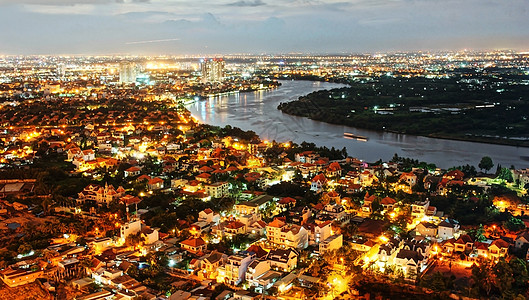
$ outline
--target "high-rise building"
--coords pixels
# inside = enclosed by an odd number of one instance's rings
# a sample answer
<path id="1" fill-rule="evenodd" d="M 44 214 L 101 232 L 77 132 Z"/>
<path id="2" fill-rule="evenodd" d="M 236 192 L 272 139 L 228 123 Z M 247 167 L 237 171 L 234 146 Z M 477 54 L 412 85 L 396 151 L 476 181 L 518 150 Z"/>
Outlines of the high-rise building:
<path id="1" fill-rule="evenodd" d="M 223 82 L 225 75 L 225 63 L 223 59 L 203 59 L 201 61 L 202 83 L 213 82 Z"/>
<path id="2" fill-rule="evenodd" d="M 65 77 L 66 73 L 66 69 L 65 64 L 61 63 L 57 65 L 56 71 L 56 75 L 59 77 Z"/>
<path id="3" fill-rule="evenodd" d="M 127 83 L 125 84 L 133 83 L 136 81 L 137 71 L 137 67 L 135 63 L 131 62 L 124 62 L 120 63 L 120 71 L 119 76 L 120 74 L 120 83 Z"/>

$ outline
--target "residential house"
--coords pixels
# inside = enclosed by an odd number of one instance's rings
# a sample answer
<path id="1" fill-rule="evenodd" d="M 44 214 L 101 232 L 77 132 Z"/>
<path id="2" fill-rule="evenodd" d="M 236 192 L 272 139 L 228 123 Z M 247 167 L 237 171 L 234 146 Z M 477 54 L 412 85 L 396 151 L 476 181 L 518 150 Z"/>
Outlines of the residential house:
<path id="1" fill-rule="evenodd" d="M 479 258 L 488 258 L 489 250 L 490 243 L 480 242 L 476 241 L 474 244 L 474 250 L 476 254 Z"/>
<path id="2" fill-rule="evenodd" d="M 158 241 L 159 239 L 159 233 L 158 229 L 154 228 L 155 229 L 148 227 L 150 226 L 141 226 L 143 227 L 141 230 L 141 236 L 143 237 L 145 245 L 151 245 Z"/>
<path id="3" fill-rule="evenodd" d="M 322 202 L 328 204 L 328 203 L 335 204 L 341 204 L 341 197 L 339 193 L 334 190 L 332 190 L 326 193 L 325 194 L 324 192 L 321 198 Z"/>
<path id="4" fill-rule="evenodd" d="M 473 242 L 472 238 L 468 235 L 461 235 L 458 239 L 454 241 L 454 251 L 457 252 L 467 252 L 473 249 Z"/>
<path id="5" fill-rule="evenodd" d="M 455 234 L 459 232 L 459 228 L 460 228 L 459 222 L 453 219 L 444 219 L 438 226 L 438 237 L 444 240 L 450 239 L 454 237 Z"/>
<path id="6" fill-rule="evenodd" d="M 158 177 L 157 177 L 150 179 L 147 184 L 148 189 L 151 190 L 158 190 L 163 188 L 164 186 L 164 180 Z"/>
<path id="7" fill-rule="evenodd" d="M 390 197 L 386 197 L 381 200 L 380 199 L 380 203 L 386 211 L 393 210 L 394 207 L 397 201 L 394 199 Z"/>
<path id="8" fill-rule="evenodd" d="M 371 207 L 374 200 L 376 200 L 376 196 L 375 195 L 371 195 L 371 197 L 367 191 L 364 197 L 362 208 L 362 214 L 366 216 L 368 216 L 372 211 L 372 207 Z"/>
<path id="9" fill-rule="evenodd" d="M 436 237 L 438 233 L 438 226 L 432 223 L 428 222 L 421 222 L 415 227 L 416 234 L 425 237 Z"/>
<path id="10" fill-rule="evenodd" d="M 417 218 L 421 218 L 425 216 L 426 216 L 430 202 L 429 200 L 424 200 L 426 201 L 417 201 L 411 205 L 411 213 L 412 217 Z"/>
<path id="11" fill-rule="evenodd" d="M 259 205 L 253 202 L 245 201 L 234 205 L 234 208 L 236 212 L 240 215 L 259 215 Z"/>
<path id="12" fill-rule="evenodd" d="M 270 262 L 266 260 L 255 259 L 249 266 L 246 272 L 246 281 L 252 286 L 257 286 L 259 285 L 257 279 L 270 270 Z"/>
<path id="13" fill-rule="evenodd" d="M 313 191 L 317 193 L 321 192 L 326 185 L 327 183 L 327 179 L 324 174 L 320 173 L 313 178 L 311 182 L 311 191 Z"/>
<path id="14" fill-rule="evenodd" d="M 455 249 L 455 240 L 454 238 L 450 238 L 450 239 L 443 241 L 441 245 L 443 250 L 443 253 L 446 254 L 450 254 L 454 253 Z"/>
<path id="15" fill-rule="evenodd" d="M 218 223 L 220 220 L 220 216 L 219 214 L 215 214 L 211 209 L 208 208 L 204 210 L 200 212 L 199 211 L 198 220 L 201 221 L 209 223 Z"/>
<path id="16" fill-rule="evenodd" d="M 271 250 L 268 254 L 266 258 L 270 265 L 270 268 L 280 271 L 285 272 L 289 272 L 296 268 L 299 254 L 296 250 L 291 248 L 289 249 L 279 249 Z"/>
<path id="17" fill-rule="evenodd" d="M 371 186 L 372 186 L 374 182 L 378 181 L 378 179 L 373 173 L 368 170 L 364 170 L 363 172 L 359 174 L 358 178 L 359 180 L 359 184 L 364 187 Z"/>
<path id="18" fill-rule="evenodd" d="M 340 221 L 344 220 L 347 216 L 347 213 L 342 205 L 338 204 L 328 204 L 317 214 L 316 219 L 316 223 L 323 222 L 324 222 L 328 220 L 333 220 Z"/>
<path id="19" fill-rule="evenodd" d="M 213 251 L 202 260 L 201 269 L 202 275 L 206 278 L 213 279 L 217 278 L 218 272 L 219 267 L 223 265 L 227 259 L 227 255 L 216 251 Z"/>
<path id="20" fill-rule="evenodd" d="M 224 228 L 225 234 L 229 237 L 236 236 L 234 235 L 241 234 L 245 234 L 246 232 L 246 226 L 244 223 L 237 221 L 230 221 Z"/>
<path id="21" fill-rule="evenodd" d="M 141 172 L 141 170 L 140 168 L 136 166 L 132 166 L 124 171 L 124 176 L 126 177 L 130 177 L 139 176 Z"/>
<path id="22" fill-rule="evenodd" d="M 490 258 L 499 259 L 500 257 L 504 257 L 507 255 L 509 247 L 509 243 L 505 241 L 502 239 L 497 239 L 492 242 L 488 248 Z"/>
<path id="23" fill-rule="evenodd" d="M 185 249 L 187 251 L 194 254 L 201 252 L 202 252 L 206 249 L 207 245 L 205 241 L 201 238 L 196 238 L 192 237 L 180 242 L 180 244 L 181 248 Z"/>
<path id="24" fill-rule="evenodd" d="M 399 181 L 402 181 L 409 185 L 411 187 L 413 187 L 417 182 L 417 177 L 414 173 L 410 172 L 406 172 L 402 173 L 399 179 Z"/>
<path id="25" fill-rule="evenodd" d="M 387 242 L 379 246 L 378 251 L 376 256 L 378 261 L 385 263 L 392 263 L 394 257 L 396 252 L 399 248 L 399 243 L 396 239 L 391 239 Z"/>
<path id="26" fill-rule="evenodd" d="M 291 224 L 287 224 L 284 218 L 276 218 L 268 224 L 266 228 L 267 238 L 269 242 L 277 245 L 281 245 L 285 247 L 290 247 L 298 249 L 305 249 L 308 245 L 308 234 L 307 230 L 303 227 L 298 225 Z"/>
<path id="27" fill-rule="evenodd" d="M 342 169 L 339 163 L 337 162 L 331 162 L 327 168 L 325 173 L 327 177 L 332 178 L 341 176 L 342 170 Z"/>
<path id="28" fill-rule="evenodd" d="M 296 201 L 294 198 L 288 197 L 284 197 L 280 199 L 276 206 L 278 211 L 281 212 L 286 211 L 286 210 L 294 207 L 296 203 Z"/>
<path id="29" fill-rule="evenodd" d="M 125 189 L 121 186 L 116 190 L 113 185 L 108 185 L 106 183 L 104 187 L 94 184 L 90 184 L 82 191 L 78 195 L 78 202 L 82 203 L 87 202 L 91 202 L 95 204 L 107 206 L 111 202 L 119 200 L 125 193 Z"/>
<path id="30" fill-rule="evenodd" d="M 225 265 L 219 268 L 219 276 L 224 278 L 225 283 L 232 285 L 236 285 L 246 278 L 246 272 L 249 265 L 253 262 L 255 258 L 255 254 L 243 251 L 236 254 L 229 256 L 227 261 Z"/>
<path id="31" fill-rule="evenodd" d="M 337 234 L 330 236 L 322 241 L 319 245 L 319 253 L 322 254 L 330 250 L 336 250 L 342 247 L 343 245 L 343 235 L 341 234 Z"/>
<path id="32" fill-rule="evenodd" d="M 252 223 L 248 226 L 247 227 L 247 233 L 254 235 L 262 236 L 265 234 L 267 223 L 261 220 L 259 220 Z"/>
<path id="33" fill-rule="evenodd" d="M 315 238 L 311 239 L 315 244 L 319 244 L 321 242 L 325 240 L 332 235 L 332 223 L 331 221 L 327 221 L 322 223 L 314 225 L 314 237 Z"/>
<path id="34" fill-rule="evenodd" d="M 142 224 L 141 220 L 138 219 L 134 219 L 124 224 L 120 227 L 120 237 L 124 239 L 126 239 L 129 235 L 134 234 L 140 232 L 142 228 Z"/>
<path id="35" fill-rule="evenodd" d="M 520 249 L 521 249 L 527 245 L 529 245 L 529 232 L 525 231 L 524 231 L 517 236 L 515 240 L 515 248 Z"/>
<path id="36" fill-rule="evenodd" d="M 227 196 L 229 193 L 229 183 L 227 182 L 216 182 L 212 184 L 206 184 L 204 185 L 206 193 L 212 197 L 213 198 L 221 198 Z"/>
<path id="37" fill-rule="evenodd" d="M 406 277 L 414 278 L 420 273 L 421 267 L 427 263 L 427 258 L 418 252 L 417 251 L 400 249 L 395 258 L 395 265 L 401 267 Z"/>

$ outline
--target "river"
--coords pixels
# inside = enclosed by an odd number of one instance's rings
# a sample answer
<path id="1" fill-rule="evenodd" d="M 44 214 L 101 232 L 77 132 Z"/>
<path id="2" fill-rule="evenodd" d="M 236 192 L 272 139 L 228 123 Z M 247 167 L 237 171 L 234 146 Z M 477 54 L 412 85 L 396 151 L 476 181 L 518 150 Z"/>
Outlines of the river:
<path id="1" fill-rule="evenodd" d="M 335 88 L 344 86 L 336 83 L 304 81 L 282 81 L 282 86 L 272 90 L 236 94 L 214 97 L 196 102 L 187 106 L 195 118 L 206 124 L 221 126 L 229 125 L 246 130 L 254 130 L 262 139 L 275 140 L 279 142 L 292 141 L 299 143 L 303 141 L 312 142 L 320 146 L 334 147 L 340 149 L 346 147 L 349 155 L 369 162 L 380 160 L 389 161 L 395 153 L 401 156 L 437 164 L 438 167 L 445 168 L 467 164 L 477 166 L 483 156 L 490 156 L 495 164 L 500 164 L 506 167 L 513 165 L 517 168 L 529 168 L 529 148 L 439 139 L 385 132 L 381 132 L 331 124 L 286 114 L 277 109 L 279 103 L 295 100 L 300 96 L 319 90 Z M 343 138 L 344 131 L 367 137 L 369 141 L 361 141 Z"/>

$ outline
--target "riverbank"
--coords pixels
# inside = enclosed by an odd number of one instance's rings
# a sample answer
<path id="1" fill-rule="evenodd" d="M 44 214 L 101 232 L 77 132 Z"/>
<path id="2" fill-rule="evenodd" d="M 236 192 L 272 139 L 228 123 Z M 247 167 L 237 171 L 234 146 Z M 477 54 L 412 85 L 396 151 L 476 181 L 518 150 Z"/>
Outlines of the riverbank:
<path id="1" fill-rule="evenodd" d="M 364 127 L 359 124 L 345 124 L 331 120 L 327 120 L 323 118 L 317 118 L 306 116 L 307 115 L 293 113 L 284 109 L 281 109 L 279 105 L 277 109 L 286 114 L 294 116 L 301 117 L 320 122 L 324 122 L 330 124 L 336 125 L 340 125 L 381 132 L 385 132 L 397 134 L 402 135 L 411 135 L 420 137 L 424 137 L 437 139 L 457 141 L 479 143 L 486 144 L 501 145 L 519 147 L 529 148 L 529 140 L 520 140 L 499 138 L 472 136 L 445 135 L 439 133 L 423 134 L 416 134 L 412 133 L 393 130 L 372 128 L 370 127 Z"/>
<path id="2" fill-rule="evenodd" d="M 524 100 L 524 92 L 529 89 L 524 86 L 518 88 L 510 94 L 501 95 L 501 101 L 497 99 L 499 93 L 488 88 L 484 91 L 478 91 L 458 81 L 451 79 L 442 80 L 414 79 L 390 79 L 381 79 L 376 83 L 354 83 L 349 87 L 344 87 L 310 93 L 288 102 L 282 102 L 276 107 L 282 112 L 290 115 L 302 117 L 321 122 L 376 131 L 469 142 L 473 142 L 520 147 L 529 147 L 529 124 L 527 112 L 529 108 L 529 100 Z"/>
<path id="3" fill-rule="evenodd" d="M 304 141 L 314 143 L 318 146 L 333 146 L 338 149 L 345 147 L 350 155 L 367 161 L 390 160 L 396 152 L 400 157 L 410 157 L 423 161 L 431 162 L 442 168 L 469 164 L 477 165 L 483 156 L 490 156 L 494 162 L 506 166 L 514 165 L 518 168 L 524 168 L 529 167 L 529 162 L 526 158 L 529 154 L 528 148 L 494 144 L 482 144 L 452 139 L 435 138 L 406 134 L 398 134 L 381 130 L 370 130 L 327 123 L 283 113 L 276 107 L 282 102 L 293 101 L 313 92 L 321 90 L 328 90 L 345 87 L 344 85 L 324 82 L 296 81 L 284 80 L 279 88 L 261 92 L 235 94 L 212 98 L 185 106 L 201 123 L 223 127 L 227 125 L 253 131 L 263 139 L 271 141 L 284 142 L 292 141 L 298 144 Z M 350 132 L 360 136 L 369 137 L 366 142 L 344 138 L 344 132 Z"/>

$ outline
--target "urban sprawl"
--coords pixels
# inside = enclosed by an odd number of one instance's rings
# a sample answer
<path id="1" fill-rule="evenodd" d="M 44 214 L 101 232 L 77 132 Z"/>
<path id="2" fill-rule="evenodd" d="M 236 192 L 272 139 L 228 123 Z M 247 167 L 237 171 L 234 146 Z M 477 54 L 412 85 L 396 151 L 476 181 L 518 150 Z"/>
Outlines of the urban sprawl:
<path id="1" fill-rule="evenodd" d="M 378 76 L 441 78 L 472 72 L 529 75 L 528 54 L 504 51 L 482 53 L 460 52 L 325 56 L 287 55 L 267 56 L 225 55 L 220 58 L 182 57 L 89 57 L 0 56 L 0 244 L 0 299 L 288 299 L 453 298 L 489 298 L 522 299 L 529 297 L 529 196 L 529 169 L 496 165 L 488 156 L 477 162 L 444 170 L 429 162 L 396 156 L 388 161 L 367 162 L 343 149 L 306 143 L 263 140 L 253 132 L 229 126 L 222 128 L 199 123 L 184 106 L 195 101 L 215 101 L 214 95 L 280 88 L 282 79 L 315 80 L 342 82 L 369 80 Z"/>

